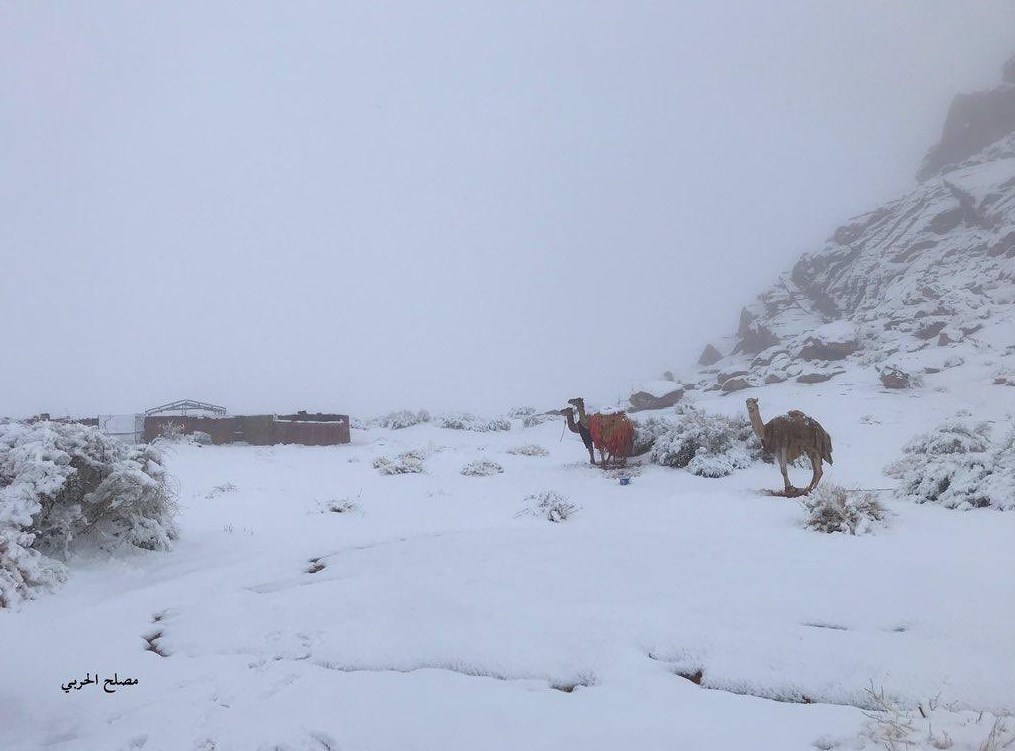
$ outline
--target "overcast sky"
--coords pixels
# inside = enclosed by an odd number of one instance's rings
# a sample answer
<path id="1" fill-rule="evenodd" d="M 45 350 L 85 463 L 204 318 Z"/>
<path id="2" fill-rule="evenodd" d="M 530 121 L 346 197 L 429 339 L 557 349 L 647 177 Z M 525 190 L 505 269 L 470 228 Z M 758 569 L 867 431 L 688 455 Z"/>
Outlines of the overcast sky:
<path id="1" fill-rule="evenodd" d="M 580 393 L 596 401 L 622 398 L 639 382 L 693 363 L 704 344 L 733 332 L 739 309 L 805 251 L 817 250 L 840 222 L 912 187 L 919 160 L 939 134 L 952 95 L 998 84 L 1002 62 L 1015 50 L 1015 3 L 1003 0 L 795 0 L 350 2 L 327 2 L 0 2 L 0 414 L 130 412 L 179 398 L 207 399 L 237 412 L 327 410 L 367 417 L 395 408 L 466 409 L 492 414 L 521 403 L 549 409 Z"/>

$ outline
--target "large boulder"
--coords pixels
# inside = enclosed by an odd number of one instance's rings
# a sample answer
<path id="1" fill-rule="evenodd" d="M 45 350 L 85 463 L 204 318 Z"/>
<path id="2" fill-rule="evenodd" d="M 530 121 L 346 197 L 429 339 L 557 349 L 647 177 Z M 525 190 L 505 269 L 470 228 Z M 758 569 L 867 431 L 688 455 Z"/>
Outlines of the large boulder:
<path id="1" fill-rule="evenodd" d="M 907 372 L 897 365 L 887 365 L 878 370 L 880 379 L 884 387 L 888 389 L 908 389 L 914 385 L 914 380 L 911 374 Z"/>
<path id="2" fill-rule="evenodd" d="M 729 393 L 753 387 L 755 385 L 743 377 L 737 376 L 725 381 L 721 386 L 722 392 Z"/>
<path id="3" fill-rule="evenodd" d="M 679 384 L 669 381 L 659 381 L 643 385 L 641 390 L 634 392 L 629 398 L 631 412 L 662 409 L 674 406 L 684 396 L 684 388 Z"/>
<path id="4" fill-rule="evenodd" d="M 836 361 L 845 359 L 859 350 L 860 346 L 854 325 L 846 321 L 841 320 L 827 324 L 816 329 L 806 338 L 798 356 L 804 360 Z"/>
<path id="5" fill-rule="evenodd" d="M 738 343 L 732 352 L 735 354 L 740 353 L 757 354 L 771 347 L 780 343 L 780 339 L 767 327 L 759 321 L 757 316 L 752 313 L 745 307 L 741 313 L 740 323 L 737 331 Z"/>
<path id="6" fill-rule="evenodd" d="M 813 372 L 799 375 L 795 380 L 799 383 L 804 384 L 814 384 L 826 382 L 836 376 L 841 374 L 846 371 L 838 370 L 840 371 L 822 372 Z"/>
<path id="7" fill-rule="evenodd" d="M 723 358 L 721 354 L 712 344 L 708 344 L 697 361 L 700 366 L 707 367 L 713 365 Z"/>

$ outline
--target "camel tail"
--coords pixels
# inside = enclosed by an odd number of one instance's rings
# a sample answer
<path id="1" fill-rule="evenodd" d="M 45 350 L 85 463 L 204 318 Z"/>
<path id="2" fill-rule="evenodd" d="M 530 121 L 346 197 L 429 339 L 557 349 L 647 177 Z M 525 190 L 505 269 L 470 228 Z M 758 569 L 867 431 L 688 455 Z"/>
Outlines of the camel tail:
<path id="1" fill-rule="evenodd" d="M 832 455 L 832 441 L 830 436 L 827 432 L 822 430 L 821 452 L 822 458 L 830 464 L 833 464 Z"/>

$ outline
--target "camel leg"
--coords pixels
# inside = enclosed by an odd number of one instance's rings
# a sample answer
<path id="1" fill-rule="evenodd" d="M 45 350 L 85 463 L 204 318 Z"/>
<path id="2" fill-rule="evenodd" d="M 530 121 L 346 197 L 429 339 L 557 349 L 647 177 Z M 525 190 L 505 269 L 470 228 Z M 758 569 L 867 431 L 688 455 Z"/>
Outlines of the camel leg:
<path id="1" fill-rule="evenodd" d="M 812 454 L 810 457 L 813 472 L 812 481 L 805 492 L 808 493 L 814 489 L 818 484 L 822 476 L 822 458 L 818 455 Z"/>
<path id="2" fill-rule="evenodd" d="M 788 476 L 787 460 L 786 451 L 783 449 L 778 456 L 780 470 L 784 480 L 785 488 L 785 493 L 787 497 L 792 497 L 796 491 L 792 485 Z"/>

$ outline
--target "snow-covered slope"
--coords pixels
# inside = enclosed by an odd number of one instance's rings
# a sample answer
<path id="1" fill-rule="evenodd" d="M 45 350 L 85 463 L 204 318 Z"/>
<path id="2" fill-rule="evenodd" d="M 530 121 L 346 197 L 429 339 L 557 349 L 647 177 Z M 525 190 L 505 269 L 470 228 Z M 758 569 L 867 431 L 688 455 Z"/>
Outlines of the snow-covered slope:
<path id="1" fill-rule="evenodd" d="M 633 468 L 631 485 L 588 465 L 582 442 L 558 421 L 524 429 L 517 419 L 509 432 L 476 433 L 423 424 L 399 430 L 354 431 L 354 445 L 328 448 L 182 446 L 169 452 L 167 467 L 180 483 L 180 541 L 172 552 L 71 561 L 72 577 L 59 591 L 0 615 L 0 747 L 6 751 L 357 749 L 641 749 L 876 748 L 879 729 L 864 716 L 871 684 L 905 707 L 919 749 L 947 730 L 957 749 L 976 749 L 991 730 L 994 713 L 1015 712 L 1015 641 L 1012 637 L 1015 515 L 989 511 L 963 513 L 882 498 L 893 513 L 888 526 L 862 538 L 807 531 L 798 502 L 757 493 L 781 485 L 776 467 L 759 463 L 718 481 L 651 464 Z M 900 395 L 864 383 L 845 388 L 833 382 L 805 387 L 789 383 L 768 387 L 764 403 L 777 412 L 792 404 L 820 418 L 835 436 L 835 460 L 824 481 L 871 489 L 893 484 L 880 471 L 911 435 L 957 409 L 997 410 L 1002 392 L 995 389 Z M 581 509 L 562 524 L 524 513 L 529 495 L 545 490 L 561 493 Z M 372 462 L 413 449 L 423 458 L 425 474 L 381 475 Z M 139 681 L 110 695 L 94 684 L 64 692 L 60 687 L 94 673 Z M 717 393 L 697 398 L 706 410 L 740 413 L 743 401 Z M 497 462 L 505 471 L 488 477 L 463 476 L 460 469 L 478 458 Z M 534 443 L 544 455 L 515 452 Z"/>
<path id="2" fill-rule="evenodd" d="M 908 195 L 859 217 L 836 230 L 821 250 L 805 255 L 742 312 L 737 337 L 726 348 L 723 358 L 693 379 L 700 387 L 734 390 L 792 379 L 811 384 L 837 375 L 845 362 L 870 366 L 872 380 L 889 365 L 911 376 L 959 363 L 959 359 L 995 360 L 1003 367 L 1015 350 L 1015 111 L 1011 120 L 993 124 L 1009 129 L 1007 134 L 960 162 L 941 165 Z M 1007 84 L 999 92 L 1015 88 Z"/>

